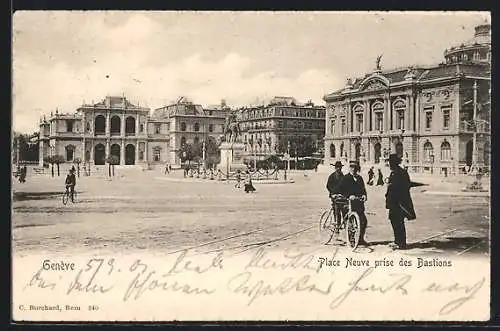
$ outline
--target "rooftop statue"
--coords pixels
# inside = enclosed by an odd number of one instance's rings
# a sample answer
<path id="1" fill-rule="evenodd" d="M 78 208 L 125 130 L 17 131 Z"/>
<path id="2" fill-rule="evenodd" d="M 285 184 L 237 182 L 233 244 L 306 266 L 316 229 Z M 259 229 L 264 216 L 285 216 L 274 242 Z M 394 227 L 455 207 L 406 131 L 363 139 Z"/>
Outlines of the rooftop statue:
<path id="1" fill-rule="evenodd" d="M 381 70 L 381 66 L 380 64 L 382 56 L 382 54 L 378 56 L 377 55 L 376 62 L 376 70 Z"/>

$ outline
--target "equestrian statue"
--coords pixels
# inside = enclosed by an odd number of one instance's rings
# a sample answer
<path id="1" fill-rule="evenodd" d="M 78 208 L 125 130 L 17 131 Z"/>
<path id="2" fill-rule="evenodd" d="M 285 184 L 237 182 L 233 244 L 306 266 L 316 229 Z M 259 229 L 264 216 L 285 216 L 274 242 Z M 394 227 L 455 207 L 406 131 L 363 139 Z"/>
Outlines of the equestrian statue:
<path id="1" fill-rule="evenodd" d="M 237 120 L 236 114 L 232 113 L 230 113 L 226 118 L 224 126 L 224 135 L 223 140 L 226 142 L 235 143 L 233 142 L 238 142 L 240 137 L 241 133 L 238 121 Z"/>

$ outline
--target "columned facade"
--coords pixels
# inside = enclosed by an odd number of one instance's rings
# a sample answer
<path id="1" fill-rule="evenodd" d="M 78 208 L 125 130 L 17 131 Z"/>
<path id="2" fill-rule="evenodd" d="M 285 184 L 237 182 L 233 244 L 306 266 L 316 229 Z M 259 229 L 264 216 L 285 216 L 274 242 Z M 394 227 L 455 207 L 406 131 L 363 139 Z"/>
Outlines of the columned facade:
<path id="1" fill-rule="evenodd" d="M 445 51 L 446 63 L 427 67 L 415 67 L 382 71 L 378 62 L 375 71 L 353 81 L 349 80 L 345 88 L 327 95 L 323 98 L 327 104 L 325 139 L 326 150 L 325 163 L 331 163 L 338 160 L 358 159 L 363 166 L 384 165 L 389 153 L 396 153 L 403 158 L 403 164 L 411 171 L 435 173 L 451 173 L 464 172 L 467 168 L 474 167 L 488 169 L 490 154 L 490 113 L 491 69 L 489 61 L 484 61 L 489 53 L 485 50 L 487 29 L 484 25 L 475 31 L 477 40 L 470 45 L 465 45 L 462 54 L 455 49 Z M 467 55 L 474 46 L 478 49 L 474 56 L 475 60 Z M 336 152 L 346 148 L 347 155 Z M 346 131 L 343 123 L 347 124 Z"/>

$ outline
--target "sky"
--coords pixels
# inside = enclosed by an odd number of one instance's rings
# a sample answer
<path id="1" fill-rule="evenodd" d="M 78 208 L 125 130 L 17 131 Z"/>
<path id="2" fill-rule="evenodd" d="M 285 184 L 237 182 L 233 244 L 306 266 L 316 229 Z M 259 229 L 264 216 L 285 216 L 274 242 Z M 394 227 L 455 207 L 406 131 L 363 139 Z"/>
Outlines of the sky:
<path id="1" fill-rule="evenodd" d="M 53 111 L 72 113 L 83 103 L 97 103 L 109 95 L 124 95 L 133 103 L 153 109 L 172 103 L 183 95 L 199 105 L 214 105 L 225 99 L 228 105 L 236 107 L 264 102 L 275 96 L 292 96 L 302 103 L 311 100 L 317 104 L 325 104 L 322 99 L 325 94 L 343 87 L 347 78 L 361 76 L 373 70 L 376 57 L 382 53 L 382 69 L 415 65 L 429 65 L 443 62 L 443 50 L 473 37 L 475 26 L 491 20 L 488 12 L 261 12 L 164 12 L 98 11 L 94 12 L 74 11 L 21 11 L 15 13 L 13 19 L 13 130 L 23 132 L 37 131 L 40 117 Z"/>

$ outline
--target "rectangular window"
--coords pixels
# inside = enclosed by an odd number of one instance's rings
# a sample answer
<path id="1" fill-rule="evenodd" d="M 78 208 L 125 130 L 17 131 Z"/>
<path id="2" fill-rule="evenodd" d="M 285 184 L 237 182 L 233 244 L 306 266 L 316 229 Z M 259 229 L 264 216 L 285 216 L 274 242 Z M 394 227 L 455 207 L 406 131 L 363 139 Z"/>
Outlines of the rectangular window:
<path id="1" fill-rule="evenodd" d="M 208 129 L 209 132 L 213 132 L 213 124 L 209 124 Z"/>
<path id="2" fill-rule="evenodd" d="M 155 148 L 153 151 L 153 160 L 157 162 L 161 161 L 161 150 L 159 148 Z"/>
<path id="3" fill-rule="evenodd" d="M 330 131 L 332 135 L 335 135 L 335 120 L 331 120 L 331 124 Z"/>
<path id="4" fill-rule="evenodd" d="M 405 129 L 404 128 L 404 121 L 405 117 L 404 115 L 404 111 L 398 111 L 397 116 L 398 116 L 396 124 L 396 129 L 401 130 Z"/>
<path id="5" fill-rule="evenodd" d="M 383 113 L 381 112 L 377 112 L 375 115 L 375 130 L 378 131 L 382 131 L 383 129 Z"/>
<path id="6" fill-rule="evenodd" d="M 427 111 L 426 113 L 425 120 L 425 128 L 426 130 L 430 130 L 432 125 L 432 113 L 431 111 Z"/>
<path id="7" fill-rule="evenodd" d="M 155 123 L 155 134 L 160 134 L 161 132 L 161 124 L 159 123 Z"/>
<path id="8" fill-rule="evenodd" d="M 363 115 L 361 114 L 357 114 L 356 117 L 356 132 L 362 132 L 363 130 Z"/>
<path id="9" fill-rule="evenodd" d="M 67 125 L 67 132 L 73 132 L 73 122 L 72 120 L 68 120 L 66 121 Z"/>
<path id="10" fill-rule="evenodd" d="M 346 119 L 342 119 L 341 122 L 341 135 L 345 135 L 346 133 Z"/>
<path id="11" fill-rule="evenodd" d="M 445 129 L 449 129 L 450 125 L 450 109 L 443 109 L 443 128 Z"/>

